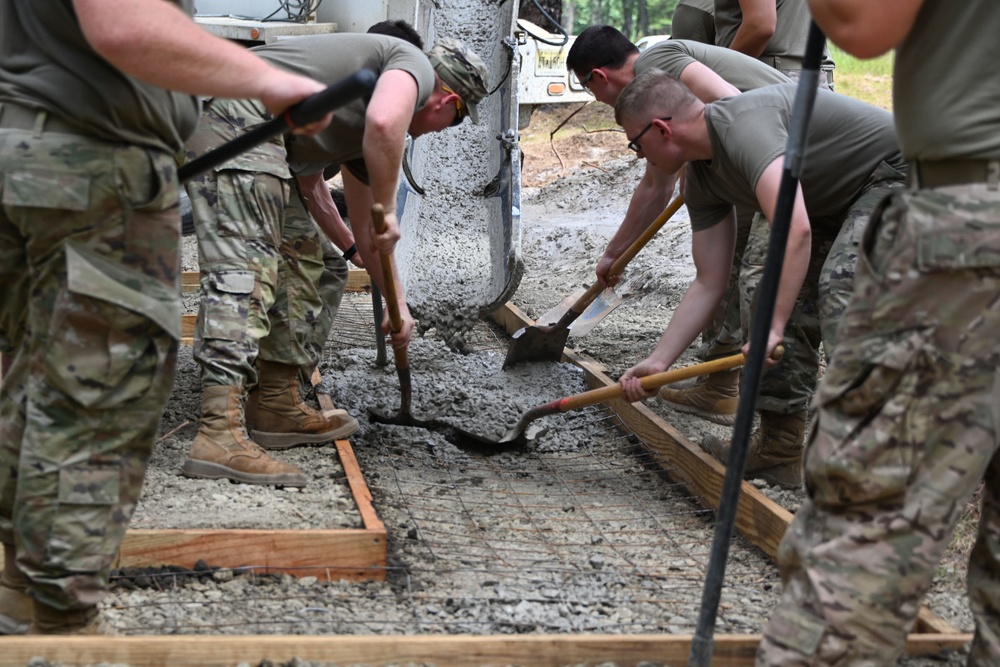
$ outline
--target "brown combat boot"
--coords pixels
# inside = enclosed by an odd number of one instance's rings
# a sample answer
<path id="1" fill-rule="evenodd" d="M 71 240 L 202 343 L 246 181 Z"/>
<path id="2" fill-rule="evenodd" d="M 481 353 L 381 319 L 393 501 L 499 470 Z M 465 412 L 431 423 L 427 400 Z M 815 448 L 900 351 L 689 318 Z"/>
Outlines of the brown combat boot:
<path id="1" fill-rule="evenodd" d="M 26 634 L 33 635 L 112 635 L 116 634 L 113 629 L 103 623 L 98 608 L 94 606 L 79 610 L 65 610 L 56 608 L 34 600 L 33 610 L 34 620 Z"/>
<path id="2" fill-rule="evenodd" d="M 259 383 L 251 392 L 247 406 L 246 416 L 253 440 L 266 449 L 283 449 L 298 445 L 324 443 L 350 436 L 359 429 L 358 421 L 343 410 L 333 410 L 321 413 L 303 401 L 300 389 L 299 367 L 258 359 Z"/>
<path id="3" fill-rule="evenodd" d="M 300 469 L 290 464 L 272 459 L 258 444 L 249 439 L 244 426 L 240 388 L 235 386 L 209 386 L 203 388 L 201 423 L 187 460 L 183 464 L 182 471 L 186 476 L 213 479 L 227 478 L 233 481 L 253 484 L 302 487 L 307 485 L 307 477 Z"/>
<path id="4" fill-rule="evenodd" d="M 677 411 L 700 416 L 712 422 L 723 425 L 734 425 L 739 399 L 740 368 L 727 371 L 722 371 L 706 376 L 703 382 L 685 388 L 663 387 L 659 390 L 659 397 L 662 402 Z"/>
<path id="5" fill-rule="evenodd" d="M 0 577 L 0 635 L 18 635 L 27 633 L 33 619 L 33 611 L 32 600 L 26 593 L 28 579 L 17 567 L 15 561 L 15 551 L 13 545 L 4 544 L 4 566 L 3 573 Z"/>
<path id="6" fill-rule="evenodd" d="M 762 479 L 768 483 L 787 489 L 800 489 L 802 482 L 802 458 L 807 410 L 787 414 L 761 410 L 760 426 L 751 435 L 744 479 Z M 731 444 L 710 435 L 703 439 L 701 447 L 723 463 L 727 463 Z"/>

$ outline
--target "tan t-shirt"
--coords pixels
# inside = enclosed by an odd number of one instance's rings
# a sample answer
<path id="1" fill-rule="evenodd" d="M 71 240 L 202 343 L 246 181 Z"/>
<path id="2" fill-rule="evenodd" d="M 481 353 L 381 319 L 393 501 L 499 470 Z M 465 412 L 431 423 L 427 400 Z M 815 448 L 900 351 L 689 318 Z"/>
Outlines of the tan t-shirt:
<path id="1" fill-rule="evenodd" d="M 719 223 L 734 205 L 761 211 L 755 192 L 757 183 L 765 168 L 786 152 L 789 129 L 797 84 L 783 84 L 754 90 L 706 105 L 705 116 L 713 151 L 713 159 L 689 162 L 684 197 L 689 211 L 693 230 L 700 231 Z M 864 189 L 870 176 L 883 161 L 902 173 L 907 168 L 897 143 L 891 114 L 847 96 L 820 89 L 817 93 L 814 109 L 808 125 L 802 173 L 800 177 L 806 208 L 812 222 L 839 226 L 850 207 Z"/>
<path id="2" fill-rule="evenodd" d="M 893 93 L 896 125 L 904 154 L 910 159 L 935 160 L 953 158 L 1000 159 L 1000 87 L 994 71 L 1000 61 L 1000 6 L 996 0 L 964 0 L 960 3 L 941 0 L 924 0 L 913 27 L 896 52 Z"/>
<path id="3" fill-rule="evenodd" d="M 634 69 L 636 75 L 653 68 L 659 69 L 678 79 L 685 68 L 693 62 L 698 62 L 706 66 L 742 92 L 769 85 L 789 83 L 790 79 L 780 72 L 745 54 L 725 48 L 688 40 L 671 39 L 657 43 L 645 51 L 635 62 Z"/>
<path id="4" fill-rule="evenodd" d="M 431 95 L 435 82 L 435 73 L 428 57 L 416 47 L 402 40 L 386 36 L 363 33 L 339 33 L 316 35 L 281 40 L 252 49 L 275 65 L 329 84 L 335 83 L 363 68 L 370 68 L 378 74 L 394 69 L 408 72 L 416 82 L 418 89 L 415 111 L 423 107 Z M 362 166 L 354 162 L 361 159 L 367 100 L 357 100 L 336 110 L 332 123 L 321 133 L 312 137 L 294 135 L 287 141 L 288 161 L 293 173 L 300 174 L 318 171 L 331 164 L 346 164 L 357 176 L 362 177 Z"/>
<path id="5" fill-rule="evenodd" d="M 126 76 L 95 53 L 83 36 L 70 0 L 6 0 L 0 4 L 0 101 L 12 101 L 31 108 L 44 109 L 99 139 L 151 147 L 173 153 L 181 149 L 185 140 L 194 131 L 200 111 L 198 100 L 189 95 L 167 91 Z M 176 0 L 177 4 L 191 14 L 192 0 Z"/>

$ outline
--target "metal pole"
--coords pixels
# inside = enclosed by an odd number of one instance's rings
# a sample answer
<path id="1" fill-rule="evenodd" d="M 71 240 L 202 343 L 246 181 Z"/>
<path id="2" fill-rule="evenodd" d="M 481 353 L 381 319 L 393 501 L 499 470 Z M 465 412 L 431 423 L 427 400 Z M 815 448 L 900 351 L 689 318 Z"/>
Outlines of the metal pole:
<path id="1" fill-rule="evenodd" d="M 376 359 L 376 366 L 383 367 L 387 365 L 387 352 L 385 336 L 381 329 L 382 321 L 384 316 L 382 296 L 381 292 L 377 285 L 372 282 L 371 287 L 372 301 L 375 325 L 375 334 L 377 354 Z"/>
<path id="2" fill-rule="evenodd" d="M 763 371 L 769 332 L 801 168 L 806 139 L 806 132 L 814 103 L 825 36 L 813 21 L 810 27 L 803 68 L 796 92 L 782 175 L 763 276 L 758 288 L 759 298 L 750 333 L 750 353 L 744 368 L 739 402 L 724 483 L 720 499 L 706 579 L 696 632 L 692 640 L 688 665 L 692 667 L 708 667 L 711 662 L 715 625 L 725 570 L 747 458 L 747 452 L 757 396 Z"/>
<path id="3" fill-rule="evenodd" d="M 371 93 L 377 81 L 377 74 L 371 69 L 362 69 L 321 91 L 310 96 L 281 115 L 273 118 L 240 136 L 197 158 L 179 168 L 178 177 L 179 181 L 184 182 L 266 141 L 272 137 L 298 127 L 317 121 L 332 110 Z"/>

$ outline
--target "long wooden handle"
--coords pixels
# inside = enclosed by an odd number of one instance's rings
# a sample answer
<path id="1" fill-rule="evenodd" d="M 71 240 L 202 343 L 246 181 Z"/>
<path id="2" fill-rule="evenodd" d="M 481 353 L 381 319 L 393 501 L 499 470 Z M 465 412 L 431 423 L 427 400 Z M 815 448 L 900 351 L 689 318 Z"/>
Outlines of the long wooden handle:
<path id="1" fill-rule="evenodd" d="M 399 332 L 403 326 L 397 296 L 397 288 L 395 280 L 396 271 L 393 253 L 386 254 L 380 251 L 379 253 L 383 283 L 383 290 L 389 314 L 391 332 Z M 371 212 L 372 220 L 376 233 L 380 234 L 384 232 L 386 227 L 383 207 L 381 203 L 373 203 Z M 408 357 L 406 349 L 398 350 L 394 348 L 396 368 L 408 368 Z"/>
<path id="2" fill-rule="evenodd" d="M 741 353 L 684 367 L 650 375 L 640 378 L 640 385 L 647 391 L 655 390 L 665 385 L 695 377 L 732 369 L 744 365 L 746 356 Z M 623 389 L 620 383 L 556 400 L 559 412 L 564 412 L 618 398 L 622 395 Z M 780 360 L 784 353 L 784 346 L 779 344 L 772 353 L 772 359 Z"/>
<path id="3" fill-rule="evenodd" d="M 726 370 L 741 366 L 745 363 L 745 356 L 741 353 L 714 360 L 650 375 L 641 378 L 640 383 L 643 389 L 650 391 L 672 383 L 699 376 Z M 560 413 L 605 402 L 622 396 L 623 389 L 620 383 L 563 398 L 558 401 Z"/>
<path id="4" fill-rule="evenodd" d="M 656 234 L 662 227 L 684 204 L 683 195 L 678 195 L 653 222 L 615 261 L 609 269 L 608 276 L 616 275 L 622 272 L 626 266 Z M 604 289 L 599 282 L 595 282 L 588 289 L 571 307 L 567 314 L 573 313 L 571 322 L 584 312 Z"/>

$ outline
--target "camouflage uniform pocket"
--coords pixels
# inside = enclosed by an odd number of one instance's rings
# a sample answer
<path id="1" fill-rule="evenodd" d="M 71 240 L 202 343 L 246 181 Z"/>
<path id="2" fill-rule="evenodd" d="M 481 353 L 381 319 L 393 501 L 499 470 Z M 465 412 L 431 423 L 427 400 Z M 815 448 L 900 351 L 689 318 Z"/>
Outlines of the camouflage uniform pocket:
<path id="1" fill-rule="evenodd" d="M 252 271 L 220 271 L 209 275 L 210 289 L 201 307 L 198 326 L 203 330 L 202 338 L 241 341 L 245 339 L 248 325 L 248 313 L 253 307 L 251 301 L 259 302 L 261 297 L 258 288 L 263 286 Z"/>
<path id="2" fill-rule="evenodd" d="M 917 245 L 917 266 L 922 272 L 951 271 L 973 269 L 995 269 L 1000 267 L 1000 224 L 984 225 L 978 229 L 961 228 L 936 230 L 925 233 L 919 237 Z"/>
<path id="3" fill-rule="evenodd" d="M 1000 267 L 1000 214 L 995 203 L 996 195 L 985 185 L 974 184 L 909 193 L 905 197 L 907 208 L 907 224 L 911 227 L 916 247 L 916 265 L 921 272 L 928 273 L 985 269 L 994 271 Z"/>
<path id="4" fill-rule="evenodd" d="M 136 270 L 128 268 L 87 250 L 69 245 L 66 252 L 67 270 L 67 287 L 58 295 L 51 318 L 45 359 L 47 377 L 60 390 L 84 406 L 105 408 L 118 407 L 144 398 L 158 380 L 159 370 L 168 360 L 180 332 L 179 304 L 167 287 Z"/>
<path id="5" fill-rule="evenodd" d="M 150 151 L 138 148 L 116 150 L 116 171 L 122 200 L 134 211 L 163 211 L 177 206 L 179 202 L 179 190 L 174 184 L 176 165 L 174 158 L 169 154 Z"/>
<path id="6" fill-rule="evenodd" d="M 73 466 L 62 468 L 59 473 L 57 506 L 46 548 L 46 560 L 48 565 L 70 571 L 99 571 L 109 566 L 114 549 L 108 547 L 109 542 L 117 546 L 118 533 L 125 531 L 123 526 L 117 529 L 113 515 L 118 504 L 121 487 L 121 468 L 117 465 L 103 464 Z"/>
<path id="7" fill-rule="evenodd" d="M 894 496 L 903 492 L 920 459 L 922 416 L 910 409 L 924 392 L 920 387 L 929 352 L 928 331 L 902 331 L 896 337 L 882 336 L 866 341 L 854 341 L 849 350 L 840 348 L 828 370 L 815 397 L 816 404 L 822 408 L 812 432 L 805 456 L 806 479 L 818 498 L 828 494 L 858 502 Z"/>

